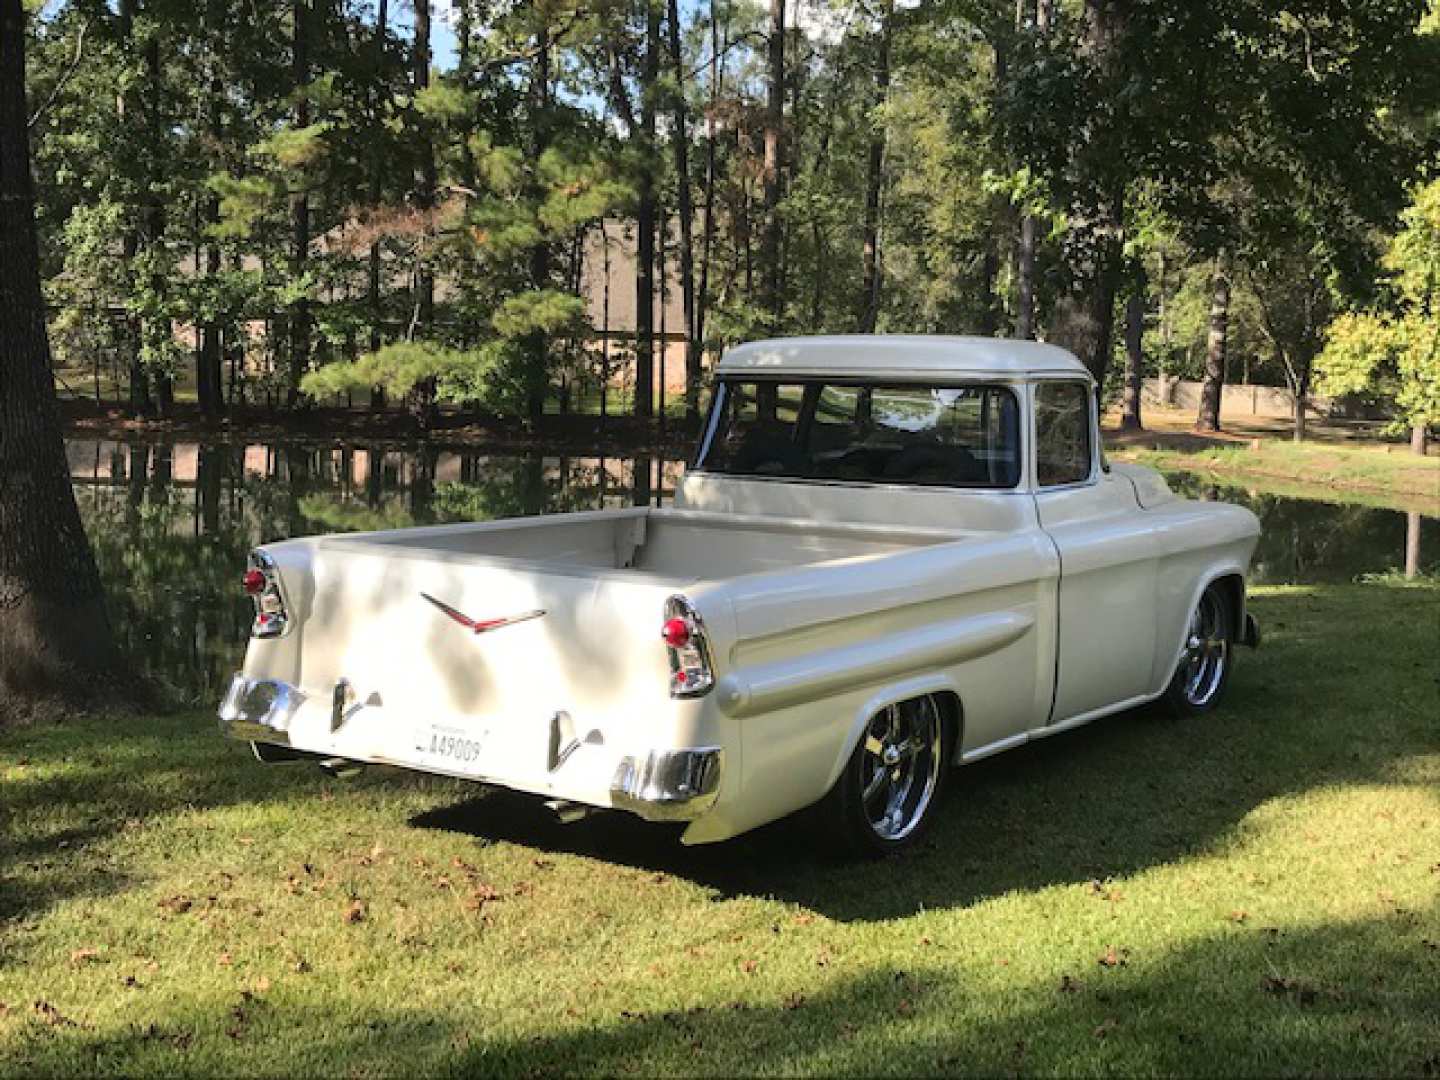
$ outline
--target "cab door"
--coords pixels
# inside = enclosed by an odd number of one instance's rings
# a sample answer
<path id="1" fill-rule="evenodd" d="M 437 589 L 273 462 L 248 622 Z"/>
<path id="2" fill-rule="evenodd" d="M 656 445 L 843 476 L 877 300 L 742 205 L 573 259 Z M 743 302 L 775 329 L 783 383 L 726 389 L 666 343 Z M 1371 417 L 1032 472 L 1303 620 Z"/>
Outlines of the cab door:
<path id="1" fill-rule="evenodd" d="M 1060 560 L 1056 684 L 1049 724 L 1054 725 L 1142 698 L 1152 691 L 1159 537 L 1139 506 L 1129 481 L 1105 469 L 1097 442 L 1096 399 L 1089 380 L 1062 378 L 1035 381 L 1031 387 L 1033 430 L 1033 482 L 1040 525 L 1054 543 Z"/>

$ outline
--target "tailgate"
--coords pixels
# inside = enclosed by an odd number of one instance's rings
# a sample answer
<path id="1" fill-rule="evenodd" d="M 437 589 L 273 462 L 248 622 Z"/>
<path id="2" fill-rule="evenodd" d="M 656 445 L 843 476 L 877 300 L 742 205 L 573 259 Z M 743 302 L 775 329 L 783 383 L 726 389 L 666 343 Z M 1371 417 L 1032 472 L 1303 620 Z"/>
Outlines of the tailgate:
<path id="1" fill-rule="evenodd" d="M 245 675 L 286 680 L 300 689 L 305 701 L 290 724 L 291 746 L 358 760 L 385 761 L 538 790 L 550 789 L 557 713 L 575 738 L 611 748 L 612 754 L 576 754 L 602 773 L 628 743 L 643 741 L 644 719 L 670 707 L 667 655 L 658 635 L 666 599 L 676 586 L 637 573 L 549 567 L 540 564 L 341 540 L 323 540 L 272 546 L 291 617 L 291 630 L 281 638 L 251 642 Z"/>

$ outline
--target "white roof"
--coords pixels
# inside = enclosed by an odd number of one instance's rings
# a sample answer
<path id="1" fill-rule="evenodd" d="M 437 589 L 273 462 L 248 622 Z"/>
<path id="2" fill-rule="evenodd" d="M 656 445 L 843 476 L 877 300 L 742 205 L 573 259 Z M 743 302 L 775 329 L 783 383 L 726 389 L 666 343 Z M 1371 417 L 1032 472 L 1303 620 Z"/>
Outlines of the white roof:
<path id="1" fill-rule="evenodd" d="M 914 376 L 956 375 L 1006 378 L 1037 374 L 1069 374 L 1088 377 L 1087 369 L 1071 352 L 1056 346 L 1025 340 L 970 336 L 886 335 L 882 334 L 797 337 L 756 341 L 736 346 L 724 352 L 717 369 L 720 374 L 757 373 L 824 375 L 879 375 Z"/>

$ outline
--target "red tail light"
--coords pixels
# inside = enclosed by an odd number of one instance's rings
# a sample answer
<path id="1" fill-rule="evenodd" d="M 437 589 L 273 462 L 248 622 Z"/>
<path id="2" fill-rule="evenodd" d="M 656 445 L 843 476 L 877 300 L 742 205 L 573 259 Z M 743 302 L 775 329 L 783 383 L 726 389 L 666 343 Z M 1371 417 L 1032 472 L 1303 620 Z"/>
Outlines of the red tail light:
<path id="1" fill-rule="evenodd" d="M 671 671 L 670 692 L 672 697 L 685 698 L 702 696 L 712 690 L 715 680 L 708 641 L 704 625 L 695 609 L 685 597 L 677 595 L 669 598 L 665 610 L 666 619 L 662 626 L 662 637 L 667 649 Z"/>
<path id="2" fill-rule="evenodd" d="M 248 568 L 242 578 L 243 587 L 254 603 L 255 615 L 251 630 L 252 637 L 265 638 L 280 636 L 285 630 L 288 622 L 288 614 L 279 579 L 279 573 L 273 558 L 263 551 L 257 550 L 251 553 Z"/>

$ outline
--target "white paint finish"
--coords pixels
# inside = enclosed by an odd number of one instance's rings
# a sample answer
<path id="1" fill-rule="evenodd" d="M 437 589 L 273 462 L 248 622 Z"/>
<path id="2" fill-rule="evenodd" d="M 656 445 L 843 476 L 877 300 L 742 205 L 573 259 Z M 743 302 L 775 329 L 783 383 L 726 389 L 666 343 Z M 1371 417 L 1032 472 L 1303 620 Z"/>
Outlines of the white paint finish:
<path id="1" fill-rule="evenodd" d="M 672 510 L 637 508 L 294 541 L 271 546 L 292 618 L 286 635 L 250 643 L 245 673 L 287 681 L 308 695 L 291 725 L 291 745 L 318 753 L 460 775 L 581 803 L 610 806 L 609 783 L 622 756 L 701 746 L 723 747 L 725 764 L 718 801 L 685 833 L 688 842 L 721 840 L 812 803 L 829 789 L 876 709 L 923 693 L 954 694 L 964 715 L 956 759 L 971 761 L 1155 697 L 1170 680 L 1191 609 L 1210 580 L 1246 571 L 1259 532 L 1255 518 L 1242 508 L 1178 500 L 1155 474 L 1135 465 L 1101 471 L 1097 446 L 1093 482 L 1036 492 L 1033 471 L 1033 382 L 1076 373 L 1078 361 L 1055 362 L 1048 347 L 1014 343 L 879 339 L 797 342 L 793 359 L 851 377 L 888 378 L 905 365 L 959 381 L 998 377 L 1021 390 L 1025 482 L 1012 492 L 687 475 Z M 705 698 L 672 700 L 660 628 L 668 596 L 685 594 L 705 624 L 719 683 Z M 422 591 L 479 620 L 544 608 L 546 616 L 476 636 L 421 598 Z M 547 768 L 550 717 L 567 711 L 584 743 L 553 774 Z M 422 749 L 433 724 L 479 747 L 470 761 L 435 761 Z M 331 690 L 342 676 L 356 686 L 359 702 L 338 731 L 331 731 Z M 749 349 L 758 365 L 773 343 Z"/>
<path id="2" fill-rule="evenodd" d="M 860 377 L 882 379 L 887 377 L 1006 378 L 1043 372 L 1066 373 L 1086 377 L 1085 368 L 1073 354 L 1056 346 L 1030 341 L 979 337 L 898 335 L 840 335 L 761 340 L 737 346 L 724 353 L 717 367 L 718 375 L 753 374 L 817 374 L 834 377 Z"/>
<path id="3" fill-rule="evenodd" d="M 1133 487 L 1125 480 L 1103 472 L 1093 484 L 1036 493 L 1042 527 L 1054 542 L 1060 557 L 1058 682 L 1050 722 L 1059 722 L 1142 692 L 1150 686 L 1156 627 L 1155 597 L 1159 558 L 1154 525 L 1138 508 Z"/>

